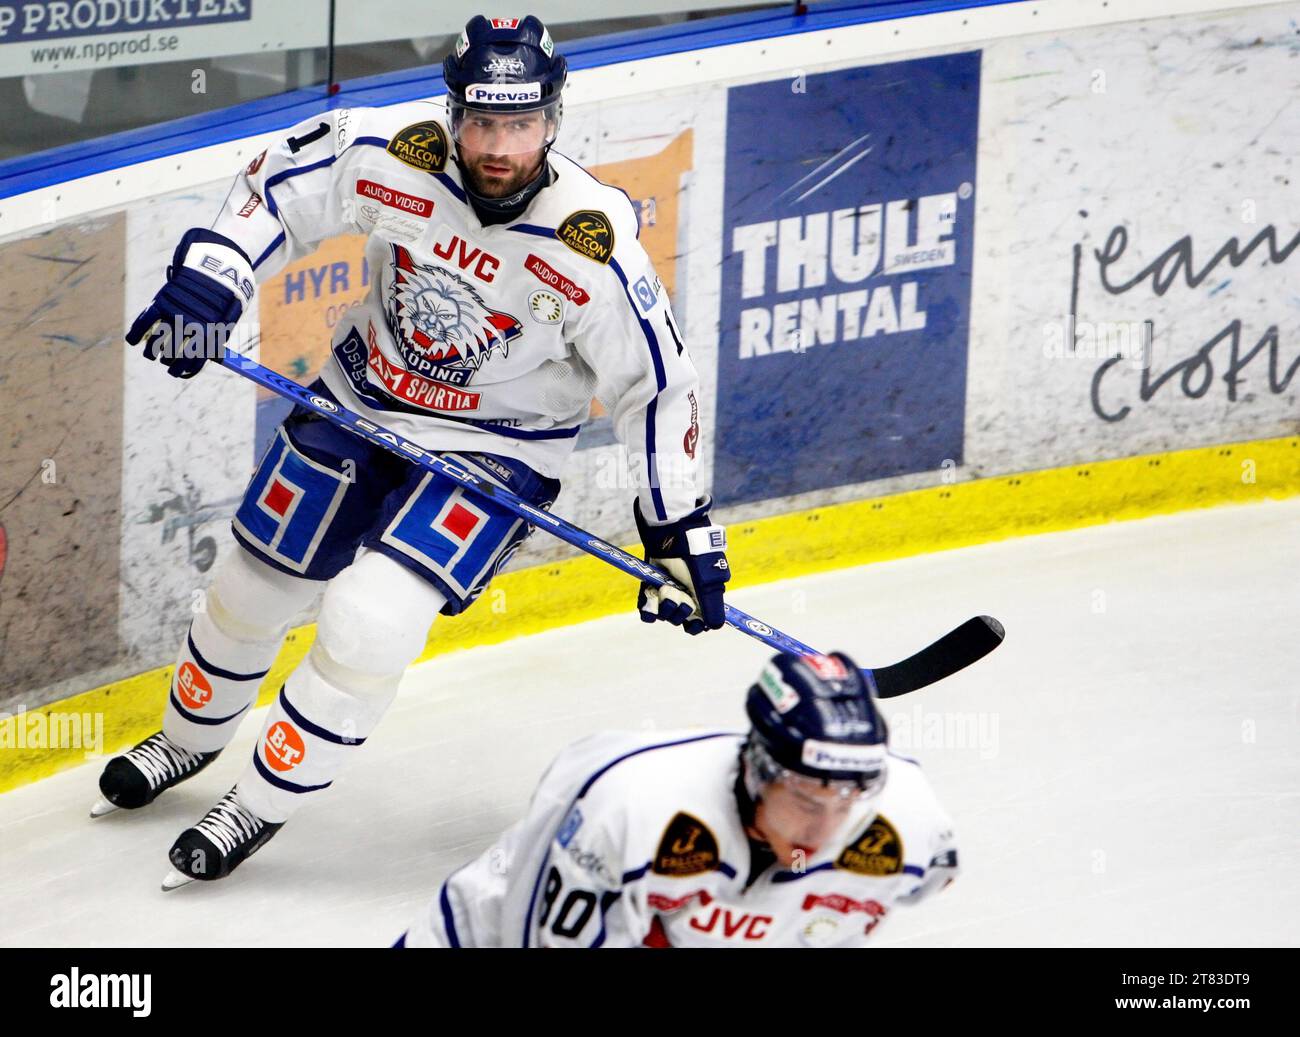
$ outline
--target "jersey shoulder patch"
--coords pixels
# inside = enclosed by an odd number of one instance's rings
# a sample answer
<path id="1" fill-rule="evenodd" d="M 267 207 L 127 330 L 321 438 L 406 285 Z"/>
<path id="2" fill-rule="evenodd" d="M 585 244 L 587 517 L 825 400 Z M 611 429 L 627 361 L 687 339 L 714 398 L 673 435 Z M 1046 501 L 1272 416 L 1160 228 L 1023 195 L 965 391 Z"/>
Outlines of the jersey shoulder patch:
<path id="1" fill-rule="evenodd" d="M 573 212 L 562 221 L 555 231 L 556 237 L 572 251 L 601 264 L 607 264 L 613 255 L 615 242 L 613 222 L 605 212 L 592 209 L 584 209 Z"/>
<path id="2" fill-rule="evenodd" d="M 700 874 L 717 869 L 720 859 L 718 841 L 706 824 L 690 814 L 678 811 L 668 824 L 661 839 L 652 864 L 652 871 L 657 874 L 674 877 L 682 877 Z"/>
<path id="3" fill-rule="evenodd" d="M 876 877 L 895 875 L 903 872 L 904 860 L 902 840 L 897 830 L 884 815 L 877 814 L 865 831 L 847 846 L 836 861 L 835 867 L 858 874 Z"/>
<path id="4" fill-rule="evenodd" d="M 447 135 L 441 124 L 437 120 L 429 119 L 408 125 L 394 134 L 386 148 L 387 152 L 408 166 L 431 173 L 441 173 L 445 168 L 449 153 Z"/>

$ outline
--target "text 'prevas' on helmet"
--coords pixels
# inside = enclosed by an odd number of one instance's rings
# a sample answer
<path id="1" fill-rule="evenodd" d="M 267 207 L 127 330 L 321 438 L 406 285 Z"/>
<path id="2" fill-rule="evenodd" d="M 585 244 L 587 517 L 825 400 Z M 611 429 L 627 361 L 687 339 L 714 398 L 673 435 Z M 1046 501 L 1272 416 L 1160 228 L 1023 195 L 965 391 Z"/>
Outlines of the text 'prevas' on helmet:
<path id="1" fill-rule="evenodd" d="M 757 796 L 763 786 L 791 773 L 840 787 L 845 794 L 873 794 L 883 788 L 887 773 L 887 727 L 865 675 L 844 653 L 806 656 L 780 652 L 767 663 L 746 696 L 746 711 L 752 726 L 744 752 L 751 795 Z"/>
<path id="2" fill-rule="evenodd" d="M 556 50 L 548 31 L 538 17 L 512 18 L 489 18 L 479 15 L 469 20 L 443 66 L 451 135 L 461 147 L 493 154 L 517 154 L 550 147 L 557 135 L 562 114 L 561 94 L 567 77 L 567 61 Z"/>

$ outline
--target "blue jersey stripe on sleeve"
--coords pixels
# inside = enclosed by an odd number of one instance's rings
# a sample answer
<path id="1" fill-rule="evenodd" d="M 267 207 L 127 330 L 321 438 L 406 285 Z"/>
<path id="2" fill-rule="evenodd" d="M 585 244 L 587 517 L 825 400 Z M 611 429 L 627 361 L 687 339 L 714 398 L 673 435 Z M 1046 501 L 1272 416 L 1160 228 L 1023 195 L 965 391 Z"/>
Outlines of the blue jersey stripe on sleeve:
<path id="1" fill-rule="evenodd" d="M 663 501 L 657 469 L 656 442 L 656 423 L 658 394 L 664 390 L 667 384 L 666 375 L 657 337 L 650 323 L 637 309 L 631 298 L 628 280 L 617 260 L 611 256 L 609 262 L 623 286 L 625 299 L 633 311 L 649 345 L 653 361 L 656 380 L 656 396 L 647 407 L 646 430 L 647 465 L 655 516 L 658 521 L 665 521 L 668 517 Z"/>
<path id="2" fill-rule="evenodd" d="M 530 947 L 531 923 L 534 907 L 536 903 L 538 891 L 550 859 L 550 853 L 549 848 L 538 870 L 531 893 L 524 923 L 521 947 L 526 948 Z"/>
<path id="3" fill-rule="evenodd" d="M 445 929 L 450 946 L 454 948 L 461 948 L 461 943 L 455 925 L 454 918 L 449 901 L 447 889 L 447 882 L 444 882 L 441 889 L 439 899 Z"/>
<path id="4" fill-rule="evenodd" d="M 336 161 L 338 156 L 331 156 L 307 166 L 291 168 L 276 174 L 265 181 L 264 190 L 269 212 L 278 218 L 278 208 L 271 192 L 271 188 L 293 177 L 306 174 L 330 166 Z"/>
<path id="5" fill-rule="evenodd" d="M 272 242 L 255 261 L 253 264 L 254 271 L 285 242 L 286 238 L 285 231 L 281 231 Z"/>

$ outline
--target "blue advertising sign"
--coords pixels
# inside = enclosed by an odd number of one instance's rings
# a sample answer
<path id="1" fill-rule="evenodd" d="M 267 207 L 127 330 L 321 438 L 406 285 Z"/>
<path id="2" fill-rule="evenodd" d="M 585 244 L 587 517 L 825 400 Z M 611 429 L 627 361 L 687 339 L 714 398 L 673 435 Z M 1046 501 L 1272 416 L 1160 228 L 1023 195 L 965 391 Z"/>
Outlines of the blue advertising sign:
<path id="1" fill-rule="evenodd" d="M 962 460 L 981 56 L 977 51 L 849 69 L 734 87 L 728 91 L 721 316 L 714 485 L 715 500 L 724 505 L 936 469 Z"/>

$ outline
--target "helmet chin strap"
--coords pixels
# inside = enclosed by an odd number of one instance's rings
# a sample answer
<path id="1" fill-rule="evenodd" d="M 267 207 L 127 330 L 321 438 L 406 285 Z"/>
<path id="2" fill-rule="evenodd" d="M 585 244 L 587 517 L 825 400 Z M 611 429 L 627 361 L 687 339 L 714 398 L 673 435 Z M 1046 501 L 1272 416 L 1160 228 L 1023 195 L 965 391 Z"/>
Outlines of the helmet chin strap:
<path id="1" fill-rule="evenodd" d="M 747 890 L 775 859 L 775 852 L 765 834 L 756 827 L 755 819 L 758 802 L 750 793 L 745 782 L 745 772 L 746 764 L 742 754 L 739 762 L 740 768 L 734 786 L 734 794 L 743 830 L 750 845 L 750 871 L 745 884 Z"/>
<path id="2" fill-rule="evenodd" d="M 744 751 L 742 746 L 739 771 L 734 786 L 734 792 L 742 826 L 746 831 L 755 830 L 755 820 L 757 805 L 757 799 L 751 795 L 746 780 L 746 762 L 744 758 Z"/>

